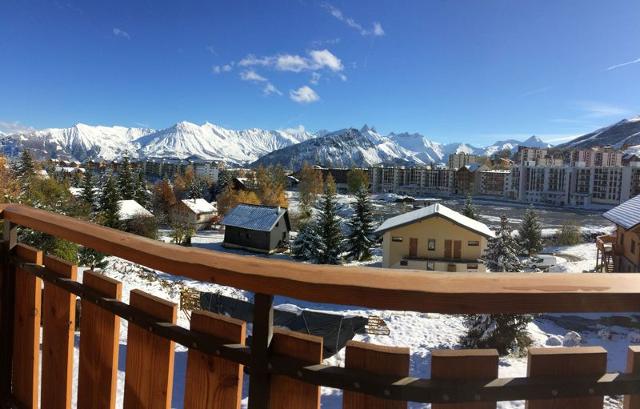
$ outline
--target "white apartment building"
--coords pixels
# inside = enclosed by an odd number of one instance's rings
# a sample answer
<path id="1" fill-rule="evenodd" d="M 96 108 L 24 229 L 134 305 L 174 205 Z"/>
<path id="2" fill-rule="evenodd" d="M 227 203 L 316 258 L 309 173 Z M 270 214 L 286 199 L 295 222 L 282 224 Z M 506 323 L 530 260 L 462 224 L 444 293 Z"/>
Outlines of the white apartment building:
<path id="1" fill-rule="evenodd" d="M 386 167 L 380 166 L 370 168 L 369 172 L 372 193 L 394 193 L 402 195 L 406 195 L 419 196 L 433 193 L 448 194 L 452 193 L 454 189 L 455 171 L 447 168 L 415 167 L 408 168 L 402 167 Z"/>

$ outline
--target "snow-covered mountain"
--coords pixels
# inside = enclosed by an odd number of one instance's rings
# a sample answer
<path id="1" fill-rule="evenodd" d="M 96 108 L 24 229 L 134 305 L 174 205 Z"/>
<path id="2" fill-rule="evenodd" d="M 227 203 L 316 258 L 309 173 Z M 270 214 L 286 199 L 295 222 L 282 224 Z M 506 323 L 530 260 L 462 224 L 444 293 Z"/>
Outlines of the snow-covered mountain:
<path id="1" fill-rule="evenodd" d="M 379 134 L 375 130 L 365 125 L 360 131 L 354 128 L 345 129 L 331 133 L 294 145 L 272 152 L 258 159 L 253 165 L 258 166 L 280 165 L 292 169 L 300 169 L 304 163 L 338 167 L 360 167 L 383 163 L 388 164 L 408 165 L 415 164 L 426 164 L 415 153 L 400 146 L 390 138 Z"/>
<path id="2" fill-rule="evenodd" d="M 209 160 L 224 160 L 234 164 L 249 163 L 270 152 L 315 137 L 301 128 L 275 131 L 256 129 L 238 130 L 230 130 L 208 123 L 201 125 L 185 122 L 180 122 L 173 126 L 159 131 L 143 128 L 112 127 L 78 124 L 68 128 L 53 128 L 4 136 L 0 136 L 0 150 L 6 154 L 15 156 L 24 148 L 30 149 L 34 155 L 41 157 L 51 157 L 77 160 L 100 159 L 113 160 L 126 155 L 133 158 L 197 158 Z"/>
<path id="3" fill-rule="evenodd" d="M 630 147 L 640 145 L 640 115 L 629 119 L 625 119 L 607 127 L 604 127 L 592 132 L 578 137 L 557 147 L 562 148 L 588 148 L 598 146 L 606 146 L 610 145 L 616 148 Z"/>

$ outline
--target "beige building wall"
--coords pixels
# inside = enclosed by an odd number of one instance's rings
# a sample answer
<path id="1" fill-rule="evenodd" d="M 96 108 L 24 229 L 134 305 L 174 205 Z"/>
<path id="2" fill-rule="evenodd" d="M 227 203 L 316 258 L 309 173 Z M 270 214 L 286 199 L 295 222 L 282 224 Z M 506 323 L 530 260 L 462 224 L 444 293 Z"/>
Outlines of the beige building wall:
<path id="1" fill-rule="evenodd" d="M 467 264 L 478 264 L 478 271 L 485 271 L 484 265 L 475 261 L 481 258 L 487 245 L 487 239 L 482 235 L 467 229 L 438 215 L 387 231 L 383 235 L 383 267 L 390 268 L 406 268 L 427 269 L 426 259 L 436 259 L 436 271 L 447 271 L 449 264 L 456 264 L 456 271 L 467 271 Z M 445 240 L 461 240 L 461 256 L 460 261 L 438 261 L 437 259 L 444 259 L 445 253 Z M 417 258 L 422 260 L 407 260 L 407 266 L 401 266 L 399 262 L 410 255 L 410 246 L 411 238 L 417 239 Z M 428 250 L 428 243 L 430 239 L 435 239 L 435 250 Z M 478 246 L 469 246 L 470 242 L 478 242 Z"/>
<path id="2" fill-rule="evenodd" d="M 629 230 L 625 230 L 618 225 L 616 233 L 617 240 L 616 247 L 617 255 L 616 272 L 640 272 L 640 228 Z"/>

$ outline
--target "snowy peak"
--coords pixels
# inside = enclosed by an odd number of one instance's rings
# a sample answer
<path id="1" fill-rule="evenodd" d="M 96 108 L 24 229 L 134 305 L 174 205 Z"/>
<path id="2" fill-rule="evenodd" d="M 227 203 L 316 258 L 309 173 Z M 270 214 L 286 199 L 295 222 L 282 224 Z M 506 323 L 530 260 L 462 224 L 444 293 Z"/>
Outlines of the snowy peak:
<path id="1" fill-rule="evenodd" d="M 589 148 L 599 146 L 612 146 L 620 149 L 640 145 L 640 116 L 636 116 L 631 118 L 622 120 L 610 126 L 604 127 L 576 138 L 566 143 L 558 146 L 562 148 Z"/>

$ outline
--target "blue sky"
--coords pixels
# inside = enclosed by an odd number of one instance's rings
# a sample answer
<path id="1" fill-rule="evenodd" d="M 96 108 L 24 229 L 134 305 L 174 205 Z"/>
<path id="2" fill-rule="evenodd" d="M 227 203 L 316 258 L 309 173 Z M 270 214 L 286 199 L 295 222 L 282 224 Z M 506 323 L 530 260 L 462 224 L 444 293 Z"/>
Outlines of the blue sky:
<path id="1" fill-rule="evenodd" d="M 182 119 L 198 123 L 208 121 L 231 128 L 286 128 L 301 125 L 311 130 L 373 125 L 381 132 L 419 132 L 441 142 L 462 141 L 480 145 L 511 137 L 522 138 L 535 133 L 550 141 L 585 132 L 640 113 L 640 1 L 514 1 L 510 0 L 410 1 L 191 1 L 3 0 L 0 4 L 0 129 L 62 127 L 78 123 L 164 128 Z"/>

